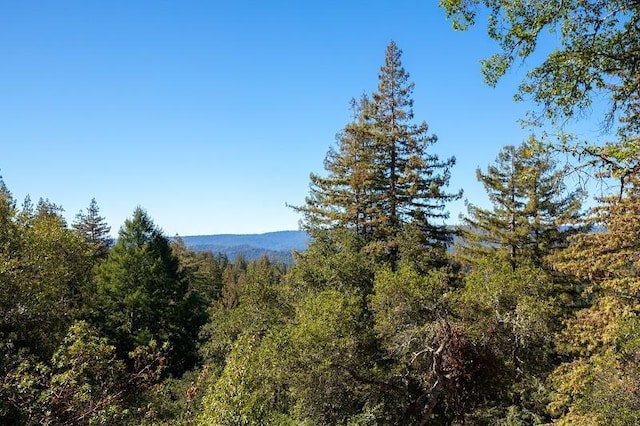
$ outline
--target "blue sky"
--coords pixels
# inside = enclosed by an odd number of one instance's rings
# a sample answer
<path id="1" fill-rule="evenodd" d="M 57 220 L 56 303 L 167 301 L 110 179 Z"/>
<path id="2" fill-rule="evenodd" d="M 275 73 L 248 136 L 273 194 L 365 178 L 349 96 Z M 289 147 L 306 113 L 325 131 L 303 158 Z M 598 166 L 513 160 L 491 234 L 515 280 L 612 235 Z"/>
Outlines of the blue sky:
<path id="1" fill-rule="evenodd" d="M 426 121 L 439 140 L 433 150 L 442 156 L 456 156 L 457 164 L 452 171 L 451 190 L 464 189 L 464 197 L 473 203 L 485 203 L 484 191 L 475 178 L 475 169 L 492 163 L 503 144 L 518 144 L 530 134 L 516 122 L 531 105 L 513 103 L 512 96 L 528 64 L 514 68 L 495 90 L 483 85 L 479 61 L 496 50 L 481 26 L 465 33 L 454 32 L 435 1 L 110 1 L 63 1 L 2 2 L 0 15 L 0 173 L 17 200 L 45 198 L 62 206 L 70 220 L 95 197 L 114 233 L 139 204 L 167 234 L 257 233 L 297 228 L 299 216 L 285 206 L 302 204 L 308 192 L 308 173 L 322 171 L 323 159 L 336 134 L 349 120 L 349 99 L 375 90 L 386 46 L 392 38 L 404 52 L 403 63 L 415 84 L 415 117 Z M 462 201 L 449 205 L 452 223 L 465 208 Z"/>

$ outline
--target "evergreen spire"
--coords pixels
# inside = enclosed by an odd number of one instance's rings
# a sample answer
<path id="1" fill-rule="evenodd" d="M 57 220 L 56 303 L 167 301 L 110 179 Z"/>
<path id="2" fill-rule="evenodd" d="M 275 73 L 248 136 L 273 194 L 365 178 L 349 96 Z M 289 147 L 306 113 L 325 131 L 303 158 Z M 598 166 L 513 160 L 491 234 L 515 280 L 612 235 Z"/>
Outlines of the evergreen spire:
<path id="1" fill-rule="evenodd" d="M 85 241 L 92 247 L 96 258 L 105 258 L 109 250 L 113 243 L 113 239 L 109 235 L 110 229 L 104 217 L 100 216 L 100 210 L 94 197 L 92 199 L 86 213 L 81 211 L 77 214 L 74 222 L 72 225 L 78 234 L 82 236 Z"/>
<path id="2" fill-rule="evenodd" d="M 489 166 L 486 172 L 477 169 L 477 178 L 484 186 L 492 206 L 491 210 L 468 204 L 468 214 L 463 219 L 462 242 L 458 247 L 458 251 L 462 258 L 471 262 L 481 256 L 493 253 L 506 256 L 513 270 L 525 260 L 531 260 L 536 266 L 541 266 L 545 256 L 564 244 L 568 235 L 576 229 L 561 227 L 573 222 L 578 216 L 581 205 L 582 193 L 577 191 L 568 193 L 563 182 L 565 170 L 557 168 L 555 163 L 539 141 L 532 137 L 518 147 L 507 145 L 500 152 L 494 164 Z"/>
<path id="3" fill-rule="evenodd" d="M 325 161 L 326 177 L 311 174 L 311 190 L 305 206 L 295 208 L 305 214 L 305 226 L 310 230 L 338 227 L 352 228 L 370 243 L 370 248 L 393 262 L 398 258 L 399 236 L 406 224 L 415 224 L 426 236 L 427 244 L 443 246 L 449 241 L 450 235 L 443 223 L 437 223 L 448 216 L 444 204 L 460 197 L 462 192 L 450 194 L 443 190 L 449 183 L 451 165 L 456 164 L 453 157 L 443 160 L 428 151 L 438 138 L 428 134 L 427 122 L 413 123 L 413 85 L 401 62 L 402 52 L 393 41 L 387 47 L 384 65 L 380 69 L 378 90 L 370 98 L 363 96 L 359 102 L 354 102 L 354 120 L 338 135 L 336 148 L 330 150 Z"/>

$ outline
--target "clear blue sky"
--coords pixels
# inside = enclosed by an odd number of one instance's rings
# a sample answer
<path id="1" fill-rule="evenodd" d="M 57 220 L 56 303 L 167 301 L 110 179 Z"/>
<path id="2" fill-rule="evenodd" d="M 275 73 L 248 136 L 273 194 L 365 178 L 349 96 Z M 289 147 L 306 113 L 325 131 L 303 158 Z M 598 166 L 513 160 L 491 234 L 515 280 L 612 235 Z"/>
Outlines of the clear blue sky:
<path id="1" fill-rule="evenodd" d="M 451 190 L 464 189 L 466 199 L 479 204 L 485 199 L 482 187 L 475 181 L 475 169 L 492 163 L 502 145 L 520 143 L 528 134 L 516 122 L 530 106 L 512 103 L 512 96 L 526 66 L 513 70 L 495 90 L 483 85 L 479 61 L 496 50 L 481 26 L 463 34 L 454 32 L 435 1 L 91 1 L 5 1 L 0 8 L 0 173 L 17 200 L 46 198 L 64 208 L 69 221 L 95 197 L 114 233 L 139 204 L 168 235 L 264 232 L 297 228 L 298 216 L 284 204 L 301 205 L 308 192 L 308 173 L 322 171 L 323 159 L 336 134 L 349 120 L 349 99 L 374 90 L 387 43 L 393 38 L 404 52 L 403 63 L 415 84 L 415 114 L 440 138 L 434 150 L 442 156 L 454 155 L 458 162 L 452 172 Z M 453 223 L 464 205 L 462 201 L 449 206 Z"/>

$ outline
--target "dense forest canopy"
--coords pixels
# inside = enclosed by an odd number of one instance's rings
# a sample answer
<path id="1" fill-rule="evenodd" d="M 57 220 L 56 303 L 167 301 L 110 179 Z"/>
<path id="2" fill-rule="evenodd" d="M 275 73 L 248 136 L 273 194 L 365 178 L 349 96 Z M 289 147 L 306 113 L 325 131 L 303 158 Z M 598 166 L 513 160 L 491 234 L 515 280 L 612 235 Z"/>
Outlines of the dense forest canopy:
<path id="1" fill-rule="evenodd" d="M 309 197 L 297 208 L 312 239 L 307 250 L 295 253 L 293 267 L 263 259 L 250 261 L 190 250 L 180 238 L 168 239 L 140 206 L 120 228 L 115 242 L 95 200 L 68 225 L 59 206 L 47 200 L 18 202 L 0 179 L 0 423 L 23 425 L 121 424 L 150 425 L 428 425 L 636 424 L 640 423 L 640 349 L 638 292 L 640 288 L 640 184 L 633 161 L 637 158 L 635 62 L 638 3 L 632 2 L 505 2 L 441 1 L 458 26 L 473 23 L 480 4 L 490 8 L 490 35 L 499 41 L 504 52 L 486 62 L 485 72 L 493 83 L 517 58 L 531 54 L 541 29 L 551 26 L 561 32 L 565 49 L 552 53 L 542 67 L 532 70 L 521 90 L 543 103 L 550 118 L 569 116 L 589 103 L 591 89 L 610 92 L 613 117 L 621 111 L 619 142 L 591 152 L 588 162 L 621 179 L 621 191 L 602 198 L 587 212 L 581 206 L 586 194 L 565 184 L 567 170 L 556 162 L 547 145 L 533 135 L 503 147 L 493 163 L 476 171 L 491 203 L 485 207 L 469 204 L 459 227 L 446 226 L 448 203 L 461 197 L 461 188 L 448 189 L 456 157 L 441 158 L 432 151 L 437 138 L 413 112 L 413 83 L 402 64 L 402 50 L 392 41 L 387 47 L 376 90 L 352 101 L 353 118 L 339 133 L 325 160 L 325 172 L 311 174 Z"/>

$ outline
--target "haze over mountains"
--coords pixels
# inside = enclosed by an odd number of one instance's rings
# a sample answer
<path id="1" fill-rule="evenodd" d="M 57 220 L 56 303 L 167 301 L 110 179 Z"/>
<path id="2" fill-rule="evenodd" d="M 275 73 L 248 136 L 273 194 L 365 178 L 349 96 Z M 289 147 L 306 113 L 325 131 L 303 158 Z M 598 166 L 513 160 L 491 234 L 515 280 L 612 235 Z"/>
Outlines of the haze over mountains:
<path id="1" fill-rule="evenodd" d="M 239 257 L 243 257 L 247 260 L 254 260 L 266 256 L 274 262 L 283 262 L 289 264 L 293 262 L 292 250 L 302 251 L 306 249 L 310 238 L 304 231 L 279 231 L 260 234 L 225 234 L 190 236 L 181 237 L 187 247 L 197 251 L 210 251 L 215 254 L 222 254 L 233 260 Z"/>

